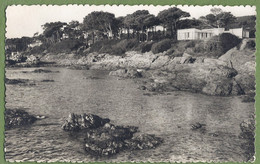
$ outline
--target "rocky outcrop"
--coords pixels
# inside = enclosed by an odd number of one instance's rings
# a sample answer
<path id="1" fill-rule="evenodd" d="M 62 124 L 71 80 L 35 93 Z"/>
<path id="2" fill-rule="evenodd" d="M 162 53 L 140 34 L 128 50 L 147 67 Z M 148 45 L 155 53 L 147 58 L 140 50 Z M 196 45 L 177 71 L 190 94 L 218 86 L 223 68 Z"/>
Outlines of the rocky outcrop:
<path id="1" fill-rule="evenodd" d="M 134 150 L 149 149 L 157 147 L 161 142 L 162 144 L 162 139 L 154 136 L 155 135 L 143 134 L 135 135 L 138 131 L 138 127 L 128 126 L 117 126 L 109 123 L 109 119 L 104 119 L 92 114 L 81 114 L 83 115 L 70 114 L 69 118 L 66 121 L 63 126 L 64 131 L 69 131 L 82 130 L 84 132 L 80 134 L 84 136 L 84 149 L 90 154 L 97 156 L 105 156 L 112 155 L 118 153 L 123 150 Z"/>
<path id="2" fill-rule="evenodd" d="M 241 133 L 241 137 L 243 138 L 250 139 L 254 138 L 255 124 L 255 118 L 253 114 L 249 117 L 249 118 L 244 120 L 240 125 Z"/>
<path id="3" fill-rule="evenodd" d="M 141 71 L 139 71 L 135 69 L 117 69 L 119 70 L 112 71 L 108 74 L 111 76 L 116 76 L 126 78 L 138 78 L 142 77 L 142 75 Z"/>
<path id="4" fill-rule="evenodd" d="M 6 109 L 5 112 L 5 128 L 8 129 L 23 126 L 29 125 L 35 122 L 38 119 L 34 116 L 29 114 L 23 110 L 19 109 Z"/>
<path id="5" fill-rule="evenodd" d="M 35 82 L 28 79 L 13 79 L 5 78 L 5 84 L 9 85 L 13 85 L 26 86 L 34 86 L 35 84 Z"/>
<path id="6" fill-rule="evenodd" d="M 252 161 L 254 160 L 255 148 L 254 141 L 255 143 L 255 117 L 253 113 L 252 115 L 250 115 L 248 119 L 244 120 L 240 125 L 241 132 L 240 134 L 240 138 L 244 139 L 246 141 L 242 143 L 241 146 L 245 152 L 246 156 L 248 161 Z"/>
<path id="7" fill-rule="evenodd" d="M 150 79 L 142 86 L 140 88 L 152 91 L 188 90 L 194 92 L 204 93 L 210 95 L 218 95 L 225 96 L 232 95 L 249 94 L 255 91 L 255 50 L 246 46 L 250 40 L 245 40 L 239 49 L 238 47 L 233 48 L 217 59 L 193 56 L 185 52 L 180 56 L 167 56 L 166 53 L 162 53 L 154 54 L 151 52 L 142 53 L 133 51 L 127 52 L 120 56 L 106 54 L 90 53 L 86 55 L 68 54 L 47 54 L 41 58 L 43 61 L 54 62 L 60 65 L 73 66 L 71 65 L 83 66 L 87 66 L 87 69 L 99 69 L 112 70 L 109 75 L 128 78 L 146 77 L 147 71 L 138 72 L 139 69 L 148 70 Z"/>
<path id="8" fill-rule="evenodd" d="M 96 115 L 90 114 L 83 114 L 79 115 L 77 114 L 71 113 L 68 118 L 62 126 L 63 130 L 68 131 L 76 131 L 80 130 L 85 129 L 97 128 L 103 126 L 111 120 L 107 119 L 103 119 Z"/>
<path id="9" fill-rule="evenodd" d="M 255 84 L 256 86 L 255 79 L 255 68 L 256 64 L 255 61 L 249 61 L 242 65 L 240 65 L 240 69 L 238 69 L 239 73 L 238 74 L 235 78 L 235 79 L 243 89 L 246 94 L 250 94 L 255 92 Z"/>
<path id="10" fill-rule="evenodd" d="M 13 84 L 11 85 L 18 84 L 24 84 L 30 81 L 28 80 L 30 79 L 13 79 L 5 78 L 5 84 Z"/>
<path id="11" fill-rule="evenodd" d="M 152 75 L 150 81 L 145 83 L 144 85 L 147 90 L 154 91 L 167 91 L 182 90 L 186 90 L 194 92 L 199 92 L 211 95 L 220 95 L 222 96 L 243 94 L 243 91 L 239 84 L 237 84 L 234 78 L 237 74 L 236 70 L 224 65 L 218 65 L 215 61 L 210 63 L 190 64 L 182 64 L 174 65 L 174 68 L 169 69 L 168 67 L 165 67 L 165 70 L 151 71 Z"/>

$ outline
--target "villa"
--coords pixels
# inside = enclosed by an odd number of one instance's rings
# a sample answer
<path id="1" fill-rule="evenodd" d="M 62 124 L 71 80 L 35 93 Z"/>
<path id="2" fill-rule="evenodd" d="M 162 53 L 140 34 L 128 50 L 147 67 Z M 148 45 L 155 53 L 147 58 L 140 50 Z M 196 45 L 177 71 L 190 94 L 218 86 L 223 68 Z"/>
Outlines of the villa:
<path id="1" fill-rule="evenodd" d="M 240 38 L 249 38 L 249 31 L 245 29 L 241 28 L 237 28 L 226 30 L 223 28 L 218 28 L 202 29 L 191 28 L 187 29 L 183 29 L 177 30 L 177 40 L 201 40 L 210 38 L 210 37 L 224 33 L 229 33 L 235 35 Z"/>

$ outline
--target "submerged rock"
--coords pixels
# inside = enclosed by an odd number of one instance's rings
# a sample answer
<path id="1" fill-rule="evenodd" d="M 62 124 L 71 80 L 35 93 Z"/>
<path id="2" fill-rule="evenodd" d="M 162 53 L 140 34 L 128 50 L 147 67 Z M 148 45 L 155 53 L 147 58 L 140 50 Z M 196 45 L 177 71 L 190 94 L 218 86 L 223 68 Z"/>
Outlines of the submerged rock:
<path id="1" fill-rule="evenodd" d="M 51 73 L 52 71 L 51 70 L 39 69 L 35 69 L 35 70 L 31 72 L 36 73 Z"/>
<path id="2" fill-rule="evenodd" d="M 44 79 L 46 80 L 42 80 L 41 82 L 54 82 L 54 80 Z"/>
<path id="3" fill-rule="evenodd" d="M 27 125 L 29 125 L 35 122 L 38 119 L 34 116 L 29 114 L 23 110 L 19 109 L 6 109 L 5 112 L 5 128 L 9 129 L 12 128 Z"/>
<path id="4" fill-rule="evenodd" d="M 64 131 L 69 131 L 82 130 L 80 134 L 84 136 L 84 149 L 90 154 L 97 156 L 105 156 L 112 155 L 118 153 L 123 150 L 137 150 L 154 148 L 162 143 L 162 139 L 153 135 L 142 134 L 135 136 L 134 135 L 138 130 L 138 128 L 133 126 L 118 126 L 108 123 L 110 119 L 103 119 L 98 116 L 90 114 L 84 114 L 80 115 L 70 114 L 68 119 L 63 126 Z"/>
<path id="5" fill-rule="evenodd" d="M 68 118 L 62 126 L 62 128 L 66 131 L 75 131 L 83 129 L 93 128 L 97 128 L 103 126 L 111 120 L 107 119 L 104 119 L 96 115 L 90 114 L 83 114 L 79 115 L 77 114 L 71 113 Z"/>
<path id="6" fill-rule="evenodd" d="M 29 82 L 29 80 L 27 79 L 11 79 L 5 78 L 5 84 L 23 84 L 27 82 Z"/>
<path id="7" fill-rule="evenodd" d="M 29 80 L 30 79 L 11 79 L 5 78 L 5 84 L 13 85 L 17 85 L 15 84 L 22 86 L 32 86 L 36 84 L 34 82 Z"/>

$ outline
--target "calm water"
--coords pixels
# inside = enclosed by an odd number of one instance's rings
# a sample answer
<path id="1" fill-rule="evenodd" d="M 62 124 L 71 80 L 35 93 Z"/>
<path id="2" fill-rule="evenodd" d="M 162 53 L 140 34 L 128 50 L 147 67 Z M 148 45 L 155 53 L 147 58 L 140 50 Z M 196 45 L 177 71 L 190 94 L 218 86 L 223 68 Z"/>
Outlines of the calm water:
<path id="1" fill-rule="evenodd" d="M 115 77 L 108 76 L 108 72 L 89 70 L 72 70 L 65 68 L 42 68 L 60 72 L 52 73 L 24 73 L 24 71 L 32 71 L 36 68 L 8 68 L 6 71 L 6 77 L 12 79 L 29 79 L 37 85 L 30 86 L 6 85 L 6 108 L 23 108 L 28 112 L 35 115 L 44 115 L 48 118 L 36 122 L 31 126 L 17 129 L 7 130 L 5 133 L 5 156 L 7 160 L 12 161 L 95 161 L 168 161 L 241 161 L 246 160 L 244 150 L 240 147 L 244 140 L 238 138 L 240 131 L 239 124 L 250 115 L 254 110 L 254 103 L 242 103 L 240 97 L 221 97 L 209 96 L 185 92 L 173 92 L 169 94 L 161 94 L 149 96 L 144 95 L 144 91 L 138 89 L 137 83 L 130 79 L 119 79 Z M 155 149 L 132 151 L 133 152 L 125 151 L 109 158 L 93 158 L 84 151 L 83 144 L 80 140 L 71 137 L 60 128 L 62 124 L 70 112 L 79 113 L 91 113 L 96 114 L 102 117 L 110 118 L 112 123 L 119 125 L 127 125 L 138 126 L 141 132 L 145 133 L 154 134 L 164 139 L 164 143 Z M 191 130 L 191 124 L 196 123 L 196 121 L 206 125 L 206 131 L 203 133 Z M 47 79 L 55 81 L 53 82 L 40 82 Z"/>

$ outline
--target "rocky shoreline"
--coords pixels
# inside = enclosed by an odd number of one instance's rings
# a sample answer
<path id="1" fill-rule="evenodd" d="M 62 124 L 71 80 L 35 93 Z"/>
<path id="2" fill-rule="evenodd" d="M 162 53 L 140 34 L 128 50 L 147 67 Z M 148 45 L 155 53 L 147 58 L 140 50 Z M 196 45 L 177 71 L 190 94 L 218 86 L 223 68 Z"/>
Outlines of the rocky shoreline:
<path id="1" fill-rule="evenodd" d="M 249 40 L 244 40 L 242 44 L 229 50 L 218 58 L 207 58 L 199 56 L 192 56 L 185 52 L 184 52 L 182 56 L 170 56 L 163 53 L 154 54 L 151 52 L 142 53 L 134 51 L 130 51 L 120 56 L 105 54 L 91 53 L 86 55 L 68 54 L 63 53 L 55 54 L 46 54 L 40 57 L 30 55 L 25 63 L 18 63 L 11 66 L 34 66 L 45 66 L 47 62 L 51 66 L 65 66 L 74 69 L 88 69 L 111 70 L 110 75 L 126 78 L 148 77 L 148 79 L 139 87 L 149 91 L 173 91 L 178 90 L 196 92 L 211 95 L 226 96 L 246 94 L 252 97 L 255 90 L 255 51 L 245 46 Z"/>
<path id="2" fill-rule="evenodd" d="M 184 52 L 182 56 L 174 57 L 162 53 L 154 54 L 150 52 L 142 53 L 134 51 L 126 52 L 125 55 L 120 56 L 105 54 L 91 53 L 85 56 L 81 56 L 74 54 L 45 54 L 38 62 L 38 66 L 44 66 L 39 63 L 52 63 L 51 66 L 65 66 L 74 69 L 88 69 L 111 70 L 110 75 L 125 78 L 134 78 L 147 77 L 148 79 L 141 84 L 140 88 L 150 91 L 176 91 L 174 90 L 188 91 L 201 93 L 209 95 L 227 96 L 236 95 L 241 95 L 245 94 L 251 97 L 254 96 L 255 86 L 255 50 L 249 49 L 242 45 L 239 47 L 235 47 L 230 50 L 218 58 L 213 58 L 195 57 Z M 23 64 L 18 64 L 17 66 L 25 65 L 29 66 L 32 62 L 34 67 L 36 63 L 31 59 L 29 63 Z M 37 57 L 30 57 L 34 59 L 40 59 Z"/>

